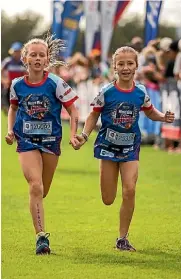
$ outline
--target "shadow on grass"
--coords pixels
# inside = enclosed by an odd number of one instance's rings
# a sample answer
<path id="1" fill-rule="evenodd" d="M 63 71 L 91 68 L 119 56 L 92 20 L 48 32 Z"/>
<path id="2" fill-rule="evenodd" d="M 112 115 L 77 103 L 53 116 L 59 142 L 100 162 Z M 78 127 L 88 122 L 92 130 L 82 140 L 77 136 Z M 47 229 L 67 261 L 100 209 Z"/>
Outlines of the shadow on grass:
<path id="1" fill-rule="evenodd" d="M 167 260 L 169 258 L 173 260 L 179 260 L 179 255 L 175 254 L 175 251 L 173 250 L 170 251 L 166 252 L 168 251 L 163 251 L 155 249 L 148 249 L 146 250 L 140 250 L 138 253 L 144 256 L 144 255 L 147 256 L 145 255 L 150 256 L 158 256 L 162 258 L 163 260 L 165 259 Z M 172 251 L 174 252 L 172 253 L 171 251 Z M 180 266 L 181 268 L 181 265 Z"/>
<path id="2" fill-rule="evenodd" d="M 53 254 L 57 256 L 62 256 L 68 260 L 70 260 L 74 264 L 85 264 L 92 265 L 90 264 L 99 265 L 112 265 L 116 267 L 121 266 L 127 266 L 134 267 L 139 266 L 140 269 L 150 269 L 176 271 L 178 272 L 181 271 L 181 267 L 180 262 L 179 255 L 173 254 L 176 252 L 171 253 L 154 249 L 150 250 L 143 250 L 135 252 L 123 252 L 113 249 L 114 253 L 93 253 L 89 251 L 78 248 L 73 248 L 70 256 L 64 254 L 58 253 Z"/>

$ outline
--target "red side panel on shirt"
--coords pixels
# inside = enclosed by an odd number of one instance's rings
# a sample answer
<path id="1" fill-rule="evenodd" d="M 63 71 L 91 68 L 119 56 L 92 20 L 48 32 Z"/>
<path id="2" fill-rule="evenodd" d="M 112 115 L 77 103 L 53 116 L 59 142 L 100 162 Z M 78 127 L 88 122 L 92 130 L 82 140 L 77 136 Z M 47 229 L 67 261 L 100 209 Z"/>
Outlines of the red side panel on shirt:
<path id="1" fill-rule="evenodd" d="M 150 110 L 153 108 L 153 105 L 148 106 L 150 107 L 141 107 L 141 111 Z"/>
<path id="2" fill-rule="evenodd" d="M 98 112 L 100 112 L 104 109 L 101 107 L 93 107 L 93 111 Z"/>
<path id="3" fill-rule="evenodd" d="M 10 104 L 14 104 L 14 105 L 18 106 L 18 100 L 10 100 Z"/>
<path id="4" fill-rule="evenodd" d="M 78 96 L 75 96 L 74 98 L 66 102 L 62 102 L 62 103 L 65 108 L 67 108 L 75 102 L 78 98 Z"/>

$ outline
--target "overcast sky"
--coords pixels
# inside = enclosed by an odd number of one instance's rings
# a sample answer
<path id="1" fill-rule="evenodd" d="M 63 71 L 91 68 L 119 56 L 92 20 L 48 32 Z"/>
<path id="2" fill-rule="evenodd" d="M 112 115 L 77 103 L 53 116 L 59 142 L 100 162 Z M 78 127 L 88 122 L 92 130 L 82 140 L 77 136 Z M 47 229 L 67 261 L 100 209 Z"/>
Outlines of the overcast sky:
<path id="1" fill-rule="evenodd" d="M 1 9 L 6 11 L 6 12 L 9 16 L 13 16 L 17 13 L 21 13 L 29 9 L 34 11 L 43 15 L 45 23 L 50 24 L 52 21 L 52 1 L 50 0 L 23 0 L 25 1 L 19 0 L 1 0 Z M 160 21 L 163 22 L 169 22 L 181 27 L 181 0 L 165 0 L 163 4 L 160 16 Z M 128 7 L 127 8 L 123 18 L 128 17 L 129 17 L 133 14 L 137 13 L 143 16 L 145 12 L 145 0 L 132 0 Z"/>

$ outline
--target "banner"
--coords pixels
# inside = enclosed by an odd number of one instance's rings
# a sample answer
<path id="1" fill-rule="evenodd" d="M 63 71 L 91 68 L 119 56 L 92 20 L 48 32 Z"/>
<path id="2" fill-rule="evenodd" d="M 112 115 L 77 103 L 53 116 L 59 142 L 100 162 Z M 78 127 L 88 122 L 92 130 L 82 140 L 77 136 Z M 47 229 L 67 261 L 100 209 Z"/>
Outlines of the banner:
<path id="1" fill-rule="evenodd" d="M 145 26 L 145 40 L 144 42 L 145 46 L 147 45 L 149 41 L 154 39 L 157 37 L 158 33 L 159 17 L 162 4 L 162 1 L 147 1 L 146 4 L 146 9 Z"/>
<path id="2" fill-rule="evenodd" d="M 101 50 L 101 29 L 100 31 L 101 26 L 100 28 L 101 20 L 100 9 L 101 1 L 96 1 L 98 2 L 97 11 L 98 20 L 97 23 L 99 24 L 97 24 L 94 37 L 93 46 L 92 48 L 95 49 Z"/>
<path id="3" fill-rule="evenodd" d="M 101 59 L 103 63 L 107 61 L 108 53 L 114 27 L 114 22 L 115 14 L 117 9 L 117 5 L 118 5 L 117 1 L 102 1 L 101 4 L 101 51 Z"/>
<path id="4" fill-rule="evenodd" d="M 99 1 L 98 10 L 99 12 L 100 10 L 100 23 L 97 31 L 95 34 L 93 48 L 97 49 L 102 50 L 101 53 L 102 58 L 101 59 L 104 65 L 106 63 L 111 40 L 114 28 L 120 19 L 124 11 L 127 6 L 131 1 L 130 0 L 124 1 L 108 0 L 106 1 Z"/>
<path id="5" fill-rule="evenodd" d="M 86 20 L 85 40 L 85 54 L 88 56 L 93 48 L 94 39 L 95 37 L 95 33 L 99 31 L 100 21 L 100 16 L 98 8 L 98 1 L 90 0 L 92 1 L 84 1 L 84 12 Z"/>
<path id="6" fill-rule="evenodd" d="M 66 1 L 55 0 L 52 2 L 53 8 L 53 17 L 52 30 L 52 34 L 55 34 L 55 38 L 61 38 L 61 34 L 62 28 L 61 24 L 62 22 L 62 13 L 64 9 L 64 2 Z"/>
<path id="7" fill-rule="evenodd" d="M 117 8 L 114 20 L 114 26 L 116 26 L 116 25 L 120 19 L 123 13 L 128 5 L 131 1 L 132 0 L 123 1 L 119 1 L 116 0 L 117 3 L 118 1 L 117 7 Z"/>
<path id="8" fill-rule="evenodd" d="M 72 55 L 74 45 L 75 45 L 79 29 L 79 23 L 80 19 L 83 14 L 83 5 L 82 1 L 65 1 L 64 5 L 64 9 L 62 13 L 62 17 L 61 30 L 60 38 L 66 42 L 66 49 L 61 54 L 62 57 L 66 58 Z"/>

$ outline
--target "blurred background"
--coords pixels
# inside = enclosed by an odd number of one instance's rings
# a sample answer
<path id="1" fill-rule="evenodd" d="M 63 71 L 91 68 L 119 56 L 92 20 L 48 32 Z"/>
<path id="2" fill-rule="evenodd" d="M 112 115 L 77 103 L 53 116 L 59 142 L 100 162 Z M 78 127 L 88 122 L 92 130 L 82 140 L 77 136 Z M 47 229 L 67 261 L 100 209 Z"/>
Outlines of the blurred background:
<path id="1" fill-rule="evenodd" d="M 3 112 L 7 114 L 9 103 L 9 91 L 12 79 L 24 75 L 25 71 L 20 58 L 22 45 L 33 37 L 45 38 L 49 29 L 56 37 L 65 41 L 66 49 L 60 53 L 59 59 L 67 62 L 68 66 L 51 67 L 50 71 L 61 77 L 76 90 L 79 97 L 76 105 L 79 111 L 80 124 L 83 124 L 90 110 L 90 103 L 103 85 L 115 79 L 112 67 L 112 56 L 116 49 L 124 45 L 129 45 L 138 51 L 139 67 L 134 80 L 145 85 L 155 107 L 164 112 L 171 109 L 175 114 L 176 118 L 173 124 L 164 124 L 153 122 L 146 118 L 142 112 L 140 116 L 140 126 L 142 134 L 142 144 L 151 144 L 156 149 L 163 149 L 170 153 L 181 153 L 181 18 L 180 14 L 181 8 L 181 0 L 149 1 L 140 0 L 124 1 L 43 1 L 45 0 L 22 2 L 18 0 L 13 2 L 3 1 L 1 15 L 1 37 L 2 41 L 1 50 L 1 84 L 2 100 L 1 105 Z M 61 119 L 68 120 L 68 114 L 63 110 Z M 98 129 L 100 124 L 99 120 Z"/>

